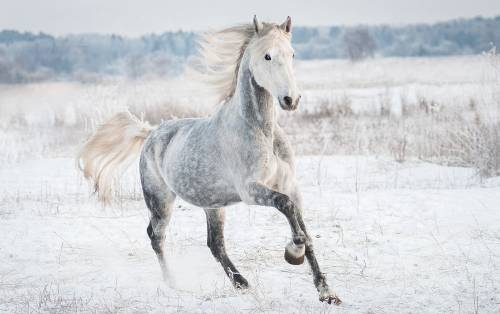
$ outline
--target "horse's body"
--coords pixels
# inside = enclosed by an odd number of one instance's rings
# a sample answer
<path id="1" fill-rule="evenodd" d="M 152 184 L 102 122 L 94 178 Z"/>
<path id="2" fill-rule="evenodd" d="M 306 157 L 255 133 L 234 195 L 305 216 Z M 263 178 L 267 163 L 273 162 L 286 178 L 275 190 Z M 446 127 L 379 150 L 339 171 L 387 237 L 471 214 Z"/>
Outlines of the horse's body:
<path id="1" fill-rule="evenodd" d="M 140 161 L 141 180 L 146 203 L 151 213 L 151 219 L 147 231 L 166 278 L 168 273 L 163 250 L 165 231 L 169 221 L 176 196 L 194 205 L 204 208 L 207 216 L 207 244 L 235 286 L 239 288 L 246 288 L 249 284 L 232 263 L 225 250 L 223 230 L 224 224 L 224 207 L 242 201 L 248 204 L 275 207 L 286 216 L 291 228 L 293 238 L 285 252 L 285 259 L 292 264 L 301 264 L 306 255 L 313 272 L 314 280 L 322 301 L 340 303 L 339 299 L 329 290 L 325 276 L 321 272 L 315 257 L 311 239 L 308 235 L 302 217 L 302 201 L 295 177 L 294 154 L 284 132 L 277 123 L 273 95 L 277 96 L 282 109 L 295 110 L 300 97 L 297 93 L 294 79 L 288 68 L 284 70 L 286 77 L 284 86 L 269 85 L 265 76 L 267 71 L 251 55 L 259 50 L 259 40 L 270 40 L 266 36 L 274 36 L 276 46 L 289 44 L 290 20 L 279 26 L 274 24 L 261 24 L 255 18 L 253 27 L 242 28 L 246 41 L 241 43 L 241 52 L 235 71 L 235 83 L 225 102 L 214 115 L 208 118 L 173 120 L 163 122 L 155 129 L 143 125 L 127 114 L 120 114 L 99 130 L 86 145 L 81 156 L 86 176 L 94 179 L 99 193 L 105 200 L 111 190 L 108 186 L 113 167 L 125 160 L 143 145 Z M 98 150 L 113 143 L 118 143 L 124 147 L 110 148 L 106 155 Z M 280 60 L 279 53 L 274 51 L 278 66 L 282 66 L 286 60 Z M 105 134 L 112 134 L 120 139 L 105 139 Z M 289 52 L 285 46 L 281 58 Z"/>

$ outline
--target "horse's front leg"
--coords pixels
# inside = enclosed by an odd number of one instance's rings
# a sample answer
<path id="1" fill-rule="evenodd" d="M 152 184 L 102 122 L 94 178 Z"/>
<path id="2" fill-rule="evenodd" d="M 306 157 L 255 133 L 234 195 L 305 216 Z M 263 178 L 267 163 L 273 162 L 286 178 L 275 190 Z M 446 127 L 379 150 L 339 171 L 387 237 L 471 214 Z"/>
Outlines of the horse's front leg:
<path id="1" fill-rule="evenodd" d="M 284 214 L 288 221 L 292 232 L 292 241 L 287 246 L 285 252 L 285 259 L 288 263 L 296 265 L 302 264 L 304 260 L 306 239 L 306 234 L 301 228 L 300 224 L 297 218 L 298 207 L 294 203 L 288 195 L 275 191 L 257 182 L 253 182 L 245 186 L 246 188 L 242 196 L 242 200 L 246 203 L 252 205 L 258 205 L 276 207 L 280 212 Z"/>
<path id="2" fill-rule="evenodd" d="M 313 275 L 314 283 L 319 293 L 319 300 L 331 304 L 332 302 L 337 305 L 341 303 L 340 298 L 332 291 L 331 291 L 327 282 L 325 274 L 321 272 L 320 268 L 315 255 L 313 246 L 312 239 L 308 233 L 304 222 L 302 216 L 302 199 L 299 192 L 297 188 L 290 194 L 292 199 L 299 208 L 296 213 L 297 218 L 299 225 L 306 236 L 305 250 L 305 254 L 311 268 Z"/>

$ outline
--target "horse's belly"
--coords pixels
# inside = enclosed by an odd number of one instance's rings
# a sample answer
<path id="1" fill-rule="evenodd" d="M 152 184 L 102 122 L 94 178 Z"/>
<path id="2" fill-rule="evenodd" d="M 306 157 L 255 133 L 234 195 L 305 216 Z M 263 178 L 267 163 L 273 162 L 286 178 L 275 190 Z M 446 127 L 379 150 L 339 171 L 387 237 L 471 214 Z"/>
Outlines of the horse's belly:
<path id="1" fill-rule="evenodd" d="M 218 208 L 231 205 L 235 203 L 240 202 L 241 200 L 238 194 L 229 191 L 225 192 L 221 192 L 220 190 L 211 189 L 210 187 L 198 189 L 195 187 L 187 189 L 180 189 L 180 191 L 175 191 L 178 196 L 184 200 L 196 206 L 206 208 Z"/>
<path id="2" fill-rule="evenodd" d="M 196 206 L 207 208 L 216 208 L 229 205 L 241 201 L 241 200 L 235 189 L 224 181 L 219 178 L 215 178 L 212 176 L 197 176 L 192 173 L 184 173 L 182 171 L 175 174 L 167 175 L 167 181 L 172 190 L 182 199 Z"/>

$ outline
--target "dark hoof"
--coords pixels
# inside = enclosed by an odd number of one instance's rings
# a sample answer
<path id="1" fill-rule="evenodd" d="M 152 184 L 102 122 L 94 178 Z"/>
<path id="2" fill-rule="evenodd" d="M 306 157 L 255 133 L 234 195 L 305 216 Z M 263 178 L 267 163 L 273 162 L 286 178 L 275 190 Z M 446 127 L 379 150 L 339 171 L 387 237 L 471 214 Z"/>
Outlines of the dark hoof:
<path id="1" fill-rule="evenodd" d="M 247 289 L 249 286 L 248 282 L 242 275 L 238 274 L 234 274 L 232 279 L 233 285 L 236 289 Z"/>
<path id="2" fill-rule="evenodd" d="M 343 302 L 336 296 L 328 296 L 327 298 L 321 299 L 319 301 L 326 302 L 329 304 L 339 305 Z"/>
<path id="3" fill-rule="evenodd" d="M 299 265 L 303 264 L 304 260 L 304 255 L 300 256 L 293 255 L 287 250 L 285 250 L 285 252 L 284 257 L 287 262 L 292 265 Z"/>
<path id="4" fill-rule="evenodd" d="M 334 293 L 330 292 L 330 290 L 328 289 L 323 289 L 325 290 L 321 291 L 320 292 L 319 300 L 322 302 L 327 302 L 328 304 L 332 304 L 332 303 L 336 305 L 340 305 L 342 302 L 338 296 Z"/>
<path id="5" fill-rule="evenodd" d="M 286 261 L 290 264 L 295 265 L 299 265 L 303 263 L 304 261 L 305 249 L 305 245 L 302 243 L 294 243 L 294 241 L 290 241 L 285 248 L 285 253 L 284 257 Z"/>

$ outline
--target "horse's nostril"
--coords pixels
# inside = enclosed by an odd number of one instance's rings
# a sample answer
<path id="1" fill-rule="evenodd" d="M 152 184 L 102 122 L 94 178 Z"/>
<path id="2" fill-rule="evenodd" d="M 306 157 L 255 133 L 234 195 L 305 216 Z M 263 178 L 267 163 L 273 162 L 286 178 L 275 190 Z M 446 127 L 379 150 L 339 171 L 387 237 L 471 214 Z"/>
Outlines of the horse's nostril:
<path id="1" fill-rule="evenodd" d="M 291 106 L 292 104 L 292 98 L 288 96 L 285 96 L 284 99 L 284 101 L 287 106 Z"/>

